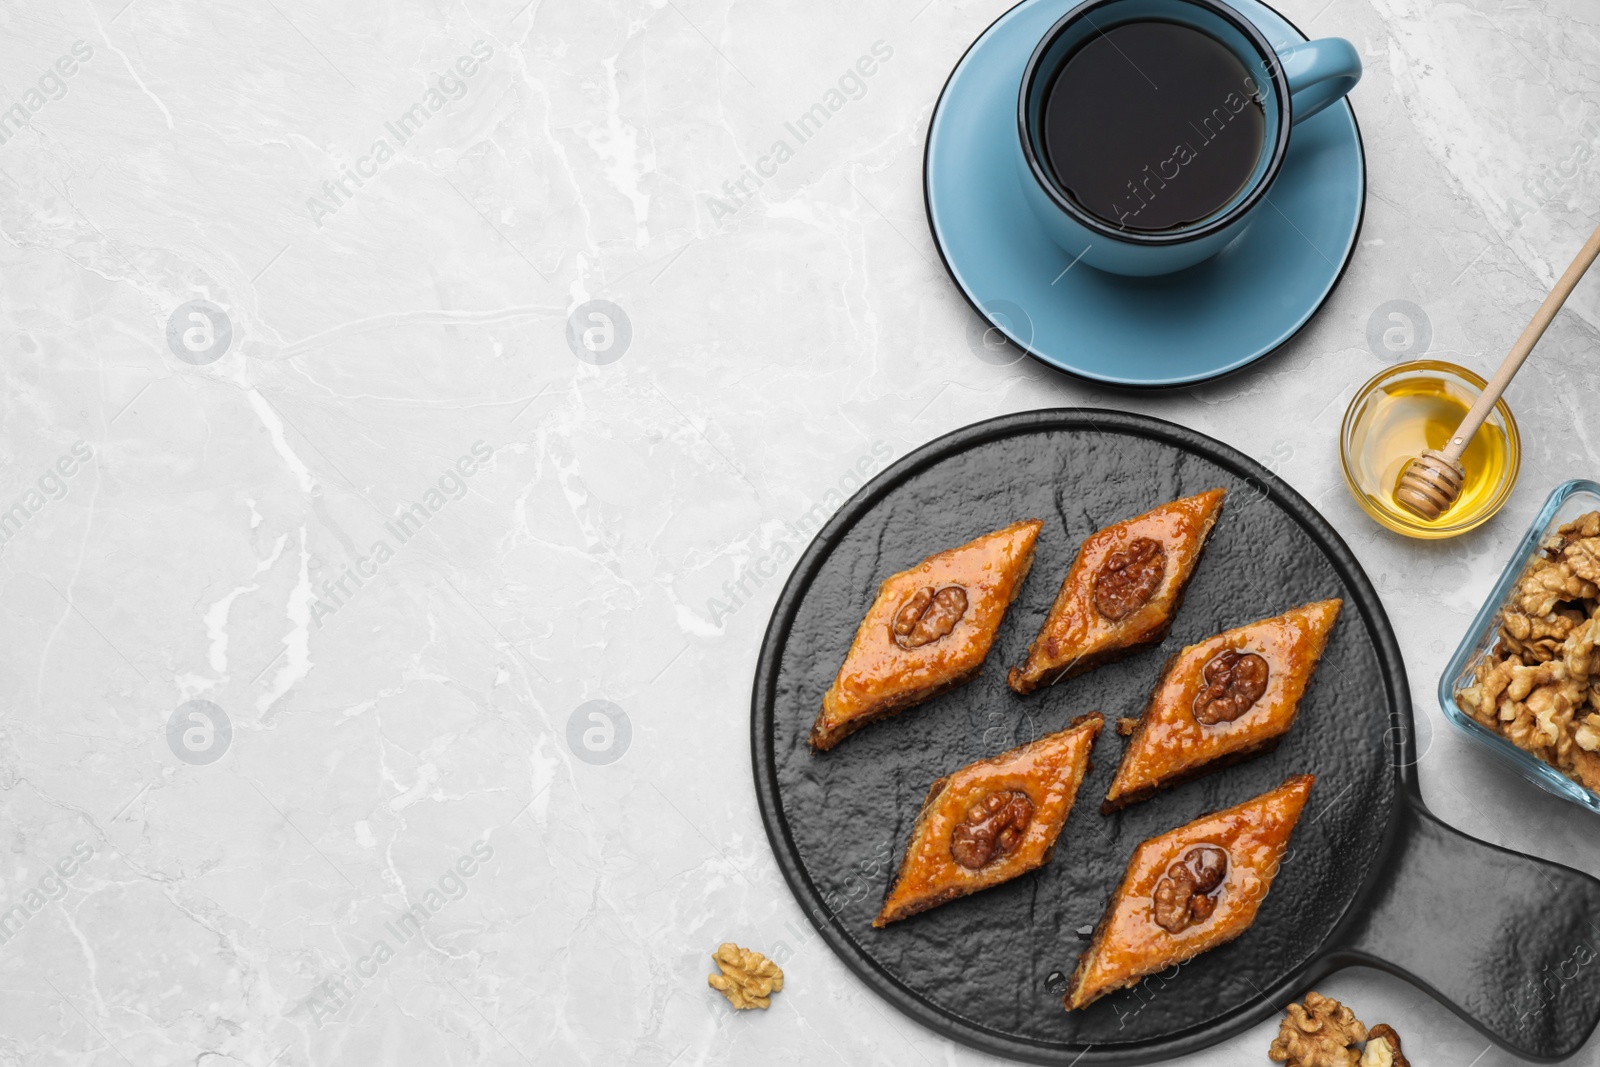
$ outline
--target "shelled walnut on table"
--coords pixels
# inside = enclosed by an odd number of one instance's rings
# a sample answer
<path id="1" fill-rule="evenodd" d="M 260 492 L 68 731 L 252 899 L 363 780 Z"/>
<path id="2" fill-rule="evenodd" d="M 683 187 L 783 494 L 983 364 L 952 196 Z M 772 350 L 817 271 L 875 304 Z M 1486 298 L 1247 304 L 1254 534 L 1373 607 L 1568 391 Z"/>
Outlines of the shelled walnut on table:
<path id="1" fill-rule="evenodd" d="M 1267 1051 L 1269 1059 L 1289 1067 L 1410 1067 L 1410 1062 L 1402 1051 L 1399 1036 L 1391 1025 L 1381 1024 L 1368 1029 L 1346 1005 L 1312 991 L 1307 994 L 1302 1003 L 1289 1003 L 1278 1034 Z"/>
<path id="2" fill-rule="evenodd" d="M 1600 791 L 1600 619 L 1600 512 L 1590 512 L 1564 525 L 1548 537 L 1519 580 L 1508 604 L 1502 609 L 1498 642 L 1474 670 L 1474 683 L 1457 693 L 1458 704 L 1478 721 L 1591 790 Z"/>

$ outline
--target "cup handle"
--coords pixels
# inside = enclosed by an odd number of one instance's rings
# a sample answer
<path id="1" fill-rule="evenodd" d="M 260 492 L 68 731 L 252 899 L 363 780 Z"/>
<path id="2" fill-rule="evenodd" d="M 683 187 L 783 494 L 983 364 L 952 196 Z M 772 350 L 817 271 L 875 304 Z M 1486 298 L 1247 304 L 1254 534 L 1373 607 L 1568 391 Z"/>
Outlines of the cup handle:
<path id="1" fill-rule="evenodd" d="M 1290 47 L 1277 53 L 1277 60 L 1288 87 L 1291 99 L 1291 122 L 1296 125 L 1343 98 L 1358 82 L 1362 73 L 1361 58 L 1352 43 L 1337 37 L 1314 40 Z"/>

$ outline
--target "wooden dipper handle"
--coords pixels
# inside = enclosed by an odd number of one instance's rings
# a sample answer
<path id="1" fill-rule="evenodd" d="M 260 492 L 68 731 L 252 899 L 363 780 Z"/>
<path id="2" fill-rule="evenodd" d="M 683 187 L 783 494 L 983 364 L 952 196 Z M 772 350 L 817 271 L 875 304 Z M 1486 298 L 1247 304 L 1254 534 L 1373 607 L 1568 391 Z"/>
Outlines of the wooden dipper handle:
<path id="1" fill-rule="evenodd" d="M 1465 449 L 1549 325 L 1581 278 L 1600 254 L 1600 227 L 1597 227 L 1573 261 L 1558 280 L 1477 400 L 1457 428 L 1442 453 L 1453 463 L 1458 464 Z"/>

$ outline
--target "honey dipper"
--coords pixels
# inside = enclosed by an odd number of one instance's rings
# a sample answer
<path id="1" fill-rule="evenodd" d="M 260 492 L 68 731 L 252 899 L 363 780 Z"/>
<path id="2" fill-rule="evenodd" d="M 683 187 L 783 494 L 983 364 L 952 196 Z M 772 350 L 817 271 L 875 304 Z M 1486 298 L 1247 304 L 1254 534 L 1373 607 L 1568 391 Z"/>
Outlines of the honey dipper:
<path id="1" fill-rule="evenodd" d="M 1436 519 L 1454 504 L 1462 489 L 1466 472 L 1460 461 L 1463 452 L 1578 282 L 1600 253 L 1600 227 L 1597 227 L 1543 302 L 1492 378 L 1458 426 L 1443 450 L 1428 449 L 1406 466 L 1395 492 L 1395 499 L 1404 508 L 1426 520 Z"/>

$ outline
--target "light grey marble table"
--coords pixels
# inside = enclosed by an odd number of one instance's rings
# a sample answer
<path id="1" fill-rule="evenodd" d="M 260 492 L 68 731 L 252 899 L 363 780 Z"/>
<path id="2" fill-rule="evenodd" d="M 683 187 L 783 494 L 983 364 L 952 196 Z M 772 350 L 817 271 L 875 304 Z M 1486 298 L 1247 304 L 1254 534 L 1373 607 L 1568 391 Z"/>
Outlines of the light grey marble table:
<path id="1" fill-rule="evenodd" d="M 1425 799 L 1448 821 L 1488 840 L 1600 873 L 1594 821 L 1513 778 L 1445 726 L 1432 694 L 1438 672 L 1524 526 L 1556 481 L 1597 474 L 1600 280 L 1583 283 L 1510 393 L 1527 442 L 1520 486 L 1499 519 L 1470 537 L 1426 547 L 1378 531 L 1347 497 L 1336 466 L 1335 435 L 1347 398 L 1380 366 L 1424 351 L 1491 368 L 1594 222 L 1600 9 L 1588 1 L 1284 0 L 1301 27 L 1354 40 L 1368 70 L 1354 97 L 1371 168 L 1365 229 L 1348 275 L 1321 315 L 1287 348 L 1237 378 L 1174 393 L 1123 395 L 973 352 L 970 312 L 943 272 L 923 219 L 920 166 L 927 118 L 950 67 L 1007 0 L 778 3 L 472 0 L 384 5 L 278 0 L 22 0 L 0 6 L 0 463 L 0 857 L 0 1063 L 88 1065 L 986 1063 L 902 1017 L 854 979 L 806 924 L 773 865 L 749 781 L 748 696 L 758 642 L 809 512 L 928 439 L 977 419 L 1035 407 L 1093 403 L 1194 425 L 1263 461 L 1315 503 L 1349 541 L 1386 601 L 1411 671 Z M 1377 972 L 1345 971 L 1321 990 L 1402 1028 L 1417 1066 L 1514 1063 L 1422 993 Z M 768 1012 L 736 1015 L 705 985 L 712 947 L 727 938 L 782 954 L 789 985 Z M 876 49 L 877 67 L 803 144 L 786 129 Z M 1271 1024 L 1186 1062 L 1264 1065 Z"/>

